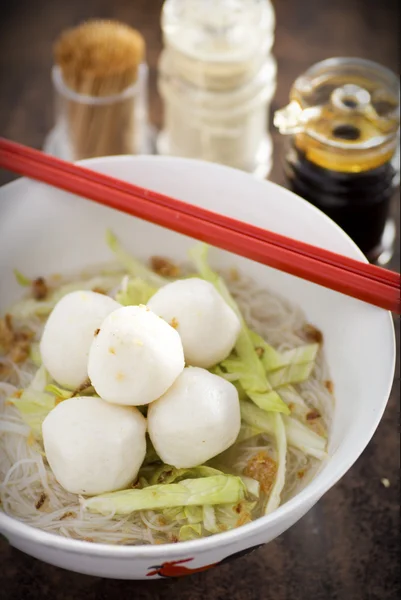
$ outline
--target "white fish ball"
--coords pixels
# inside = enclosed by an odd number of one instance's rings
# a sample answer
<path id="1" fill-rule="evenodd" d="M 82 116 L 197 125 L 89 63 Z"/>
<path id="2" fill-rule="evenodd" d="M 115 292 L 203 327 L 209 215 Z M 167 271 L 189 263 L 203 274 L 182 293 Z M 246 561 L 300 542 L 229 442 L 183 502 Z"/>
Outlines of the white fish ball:
<path id="1" fill-rule="evenodd" d="M 192 366 L 208 368 L 225 359 L 230 353 L 234 346 L 240 330 L 240 322 L 236 314 L 224 300 L 211 283 L 198 278 L 189 278 L 170 283 L 158 290 L 148 303 L 149 308 L 169 323 L 173 325 L 181 336 L 186 363 Z"/>
<path id="2" fill-rule="evenodd" d="M 64 296 L 55 306 L 46 323 L 40 343 L 40 351 L 43 363 L 45 367 L 56 382 L 65 387 L 71 389 L 78 388 L 88 377 L 87 368 L 89 349 L 94 338 L 95 332 L 107 315 L 121 306 L 118 302 L 105 295 L 90 291 L 75 291 Z"/>
<path id="3" fill-rule="evenodd" d="M 125 488 L 135 479 L 146 454 L 146 420 L 136 408 L 112 405 L 96 397 L 75 397 L 59 403 L 46 417 L 42 425 L 43 439 L 46 456 L 50 466 L 57 480 L 68 492 L 87 495 L 95 495 Z"/>
<path id="4" fill-rule="evenodd" d="M 101 325 L 98 335 L 94 338 L 89 353 L 88 372 L 91 382 L 100 397 L 109 402 L 125 405 L 142 405 L 150 403 L 165 393 L 182 371 L 185 363 L 183 349 L 179 334 L 163 320 L 144 306 L 127 306 L 118 309 L 108 316 Z"/>
<path id="5" fill-rule="evenodd" d="M 188 468 L 200 465 L 230 447 L 235 441 L 239 433 L 241 421 L 238 393 L 234 385 L 220 377 L 201 368 L 189 367 L 184 370 L 172 386 L 164 395 L 149 406 L 148 413 L 148 431 L 153 444 L 159 456 L 165 463 L 178 468 Z"/>

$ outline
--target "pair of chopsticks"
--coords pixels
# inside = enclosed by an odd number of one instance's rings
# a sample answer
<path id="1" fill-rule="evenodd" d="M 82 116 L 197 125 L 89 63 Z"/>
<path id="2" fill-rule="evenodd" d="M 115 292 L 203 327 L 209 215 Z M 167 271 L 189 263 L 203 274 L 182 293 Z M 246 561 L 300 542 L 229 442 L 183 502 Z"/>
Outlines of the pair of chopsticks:
<path id="1" fill-rule="evenodd" d="M 401 279 L 399 274 L 322 249 L 172 198 L 164 195 L 53 157 L 31 148 L 0 138 L 0 167 L 43 182 L 153 223 L 296 276 L 374 305 L 401 314 L 400 288 Z"/>

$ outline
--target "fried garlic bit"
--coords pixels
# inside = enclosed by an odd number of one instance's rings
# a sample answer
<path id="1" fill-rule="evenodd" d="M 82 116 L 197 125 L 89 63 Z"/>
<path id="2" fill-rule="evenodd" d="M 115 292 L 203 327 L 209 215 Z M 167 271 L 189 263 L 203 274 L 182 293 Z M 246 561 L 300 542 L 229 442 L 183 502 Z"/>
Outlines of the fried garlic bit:
<path id="1" fill-rule="evenodd" d="M 273 486 L 277 471 L 277 462 L 269 456 L 266 452 L 260 451 L 249 460 L 244 470 L 243 474 L 256 480 L 260 483 L 261 490 L 267 495 L 269 494 Z"/>
<path id="2" fill-rule="evenodd" d="M 180 275 L 180 270 L 178 266 L 168 259 L 161 257 L 157 256 L 153 256 L 150 260 L 151 267 L 153 271 L 160 275 L 164 277 L 168 277 L 175 278 Z"/>
<path id="3" fill-rule="evenodd" d="M 48 294 L 48 287 L 46 282 L 44 278 L 43 277 L 39 277 L 32 281 L 32 293 L 33 297 L 37 300 L 41 300 L 45 299 Z"/>
<path id="4" fill-rule="evenodd" d="M 11 361 L 17 363 L 22 363 L 28 358 L 30 350 L 30 342 L 33 337 L 33 333 L 26 330 L 18 330 L 14 328 L 11 315 L 7 314 L 4 318 L 0 319 L 0 348 Z"/>

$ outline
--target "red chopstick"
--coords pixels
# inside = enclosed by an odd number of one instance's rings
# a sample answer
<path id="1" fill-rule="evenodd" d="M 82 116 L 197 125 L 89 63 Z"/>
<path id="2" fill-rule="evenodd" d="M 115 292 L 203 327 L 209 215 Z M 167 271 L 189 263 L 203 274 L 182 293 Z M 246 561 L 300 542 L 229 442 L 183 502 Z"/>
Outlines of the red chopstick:
<path id="1" fill-rule="evenodd" d="M 203 241 L 356 298 L 395 312 L 400 313 L 400 275 L 390 271 L 336 254 L 186 203 L 50 156 L 38 151 L 4 139 L 0 138 L 0 166 L 88 198 L 105 205 Z"/>
<path id="2" fill-rule="evenodd" d="M 125 191 L 138 197 L 190 215 L 195 216 L 213 223 L 218 223 L 235 230 L 272 243 L 283 248 L 290 248 L 303 255 L 319 259 L 320 262 L 337 266 L 357 274 L 366 274 L 371 278 L 381 282 L 386 281 L 390 283 L 400 284 L 400 275 L 395 272 L 349 258 L 284 236 L 213 212 L 169 197 L 164 195 L 97 172 L 80 166 L 80 173 L 84 178 L 97 183 L 106 183 L 119 190 Z M 0 138 L 0 150 L 9 150 L 22 157 L 30 157 L 50 166 L 60 166 L 65 173 L 76 174 L 76 165 L 53 157 L 31 148 Z"/>

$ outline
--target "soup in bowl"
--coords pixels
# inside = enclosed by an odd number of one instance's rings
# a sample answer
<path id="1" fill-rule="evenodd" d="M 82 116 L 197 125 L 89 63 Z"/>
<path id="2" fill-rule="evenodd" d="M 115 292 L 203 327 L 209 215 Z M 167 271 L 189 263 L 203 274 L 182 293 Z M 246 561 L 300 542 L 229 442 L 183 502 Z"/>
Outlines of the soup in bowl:
<path id="1" fill-rule="evenodd" d="M 277 537 L 299 519 L 345 474 L 368 444 L 386 407 L 394 372 L 394 333 L 391 316 L 385 311 L 270 268 L 36 182 L 22 179 L 0 189 L 0 292 L 1 495 L 0 530 L 14 546 L 49 563 L 78 572 L 124 579 L 175 577 L 206 569 L 241 555 Z M 346 234 L 314 207 L 283 188 L 225 167 L 184 159 L 153 157 L 115 157 L 83 161 L 91 168 L 180 199 L 361 260 L 363 256 Z"/>

